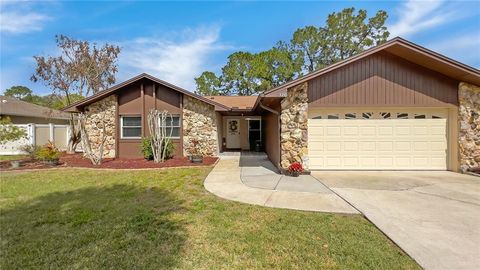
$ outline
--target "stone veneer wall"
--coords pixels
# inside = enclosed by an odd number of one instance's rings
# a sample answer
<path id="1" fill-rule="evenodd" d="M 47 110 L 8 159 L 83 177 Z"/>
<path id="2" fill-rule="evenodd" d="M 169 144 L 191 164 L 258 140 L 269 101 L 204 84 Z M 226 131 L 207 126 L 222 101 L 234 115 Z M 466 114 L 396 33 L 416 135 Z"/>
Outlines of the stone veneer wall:
<path id="1" fill-rule="evenodd" d="M 464 172 L 473 167 L 480 167 L 480 87 L 462 82 L 459 85 L 459 89 L 458 93 L 459 97 L 459 140 L 460 170 Z"/>
<path id="2" fill-rule="evenodd" d="M 281 135 L 280 133 L 281 141 L 280 143 L 281 147 L 281 168 L 286 169 L 294 162 L 300 162 L 308 170 L 308 109 L 307 82 L 287 90 L 287 97 L 284 98 L 281 103 Z"/>
<path id="3" fill-rule="evenodd" d="M 218 154 L 217 129 L 215 109 L 214 106 L 194 98 L 184 95 L 183 102 L 183 151 L 185 156 L 189 156 L 193 147 L 192 139 L 197 139 L 199 143 L 198 147 L 200 150 L 202 155 L 207 156 L 214 156 Z"/>
<path id="4" fill-rule="evenodd" d="M 88 116 L 86 123 L 86 129 L 91 145 L 92 151 L 97 151 L 101 143 L 102 135 L 102 131 L 103 127 L 101 118 L 105 116 L 106 130 L 106 140 L 104 144 L 103 157 L 110 158 L 115 158 L 115 141 L 116 119 L 116 95 L 111 95 L 86 107 Z"/>

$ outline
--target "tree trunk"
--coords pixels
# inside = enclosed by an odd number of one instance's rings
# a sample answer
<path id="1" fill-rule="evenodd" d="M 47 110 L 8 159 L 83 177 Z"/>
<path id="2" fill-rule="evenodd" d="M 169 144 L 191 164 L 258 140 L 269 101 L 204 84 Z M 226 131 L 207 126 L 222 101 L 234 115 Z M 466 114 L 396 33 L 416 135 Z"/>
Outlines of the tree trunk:
<path id="1" fill-rule="evenodd" d="M 74 154 L 77 146 L 79 144 L 80 140 L 80 129 L 79 131 L 78 126 L 75 125 L 75 122 L 73 114 L 70 117 L 69 123 L 71 132 L 70 131 L 70 136 L 68 141 L 67 150 L 67 154 Z"/>
<path id="2" fill-rule="evenodd" d="M 156 163 L 165 161 L 167 152 L 167 148 L 172 136 L 173 128 L 170 128 L 169 134 L 167 134 L 167 118 L 171 119 L 170 120 L 170 127 L 173 126 L 173 116 L 166 111 L 160 112 L 156 109 L 152 109 L 148 115 L 148 125 L 151 137 L 151 146 L 154 158 L 154 162 Z"/>

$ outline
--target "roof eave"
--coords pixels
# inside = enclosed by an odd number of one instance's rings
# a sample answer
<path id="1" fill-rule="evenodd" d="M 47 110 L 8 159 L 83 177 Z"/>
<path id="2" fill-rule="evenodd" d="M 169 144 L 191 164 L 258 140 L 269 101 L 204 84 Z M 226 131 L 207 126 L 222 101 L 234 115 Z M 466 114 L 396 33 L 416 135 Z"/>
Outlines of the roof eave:
<path id="1" fill-rule="evenodd" d="M 0 115 L 14 116 L 27 117 L 41 118 L 48 119 L 52 119 L 67 120 L 71 118 L 68 116 L 54 116 L 36 115 L 26 114 L 11 112 L 0 112 Z"/>

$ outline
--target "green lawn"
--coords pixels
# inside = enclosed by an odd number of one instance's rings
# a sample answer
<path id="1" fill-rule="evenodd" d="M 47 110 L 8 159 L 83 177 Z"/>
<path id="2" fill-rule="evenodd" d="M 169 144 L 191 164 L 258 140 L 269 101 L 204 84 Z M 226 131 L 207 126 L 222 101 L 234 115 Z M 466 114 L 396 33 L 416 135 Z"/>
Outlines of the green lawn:
<path id="1" fill-rule="evenodd" d="M 1 224 L 0 269 L 70 269 L 75 268 L 100 269 L 157 269 L 161 268 L 200 269 L 321 269 L 419 269 L 418 265 L 361 216 L 338 215 L 277 209 L 248 205 L 224 200 L 210 195 L 201 184 L 211 168 L 135 171 L 103 171 L 82 169 L 30 172 L 1 173 L 0 220 Z"/>
<path id="2" fill-rule="evenodd" d="M 15 160 L 22 159 L 28 157 L 25 155 L 0 155 L 0 161 L 11 160 Z"/>

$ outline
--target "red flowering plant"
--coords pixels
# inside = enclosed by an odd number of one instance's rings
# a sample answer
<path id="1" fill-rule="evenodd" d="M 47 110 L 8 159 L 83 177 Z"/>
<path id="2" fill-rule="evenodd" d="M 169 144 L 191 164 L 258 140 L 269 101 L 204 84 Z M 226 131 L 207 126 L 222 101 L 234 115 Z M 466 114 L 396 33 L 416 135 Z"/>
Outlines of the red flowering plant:
<path id="1" fill-rule="evenodd" d="M 303 172 L 304 170 L 303 166 L 302 164 L 298 162 L 295 162 L 291 164 L 288 168 L 288 172 L 292 173 L 293 174 L 298 174 Z"/>

